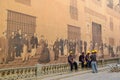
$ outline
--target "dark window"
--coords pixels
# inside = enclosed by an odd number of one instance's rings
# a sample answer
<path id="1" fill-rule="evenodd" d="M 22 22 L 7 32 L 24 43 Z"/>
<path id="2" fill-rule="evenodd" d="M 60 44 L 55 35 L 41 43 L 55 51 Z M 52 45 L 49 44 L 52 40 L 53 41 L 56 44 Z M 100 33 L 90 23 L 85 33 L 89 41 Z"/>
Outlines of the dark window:
<path id="1" fill-rule="evenodd" d="M 77 20 L 78 20 L 78 11 L 77 4 L 77 0 L 70 0 L 70 15 L 72 19 Z"/>
<path id="2" fill-rule="evenodd" d="M 31 0 L 15 0 L 16 2 L 21 3 L 27 5 L 31 5 Z"/>
<path id="3" fill-rule="evenodd" d="M 107 0 L 107 5 L 108 7 L 113 9 L 113 0 Z"/>
<path id="4" fill-rule="evenodd" d="M 80 27 L 72 26 L 73 25 L 68 25 L 68 39 L 71 40 L 80 40 L 80 35 L 81 31 L 80 33 Z"/>
<path id="5" fill-rule="evenodd" d="M 10 36 L 11 32 L 15 32 L 19 29 L 21 29 L 23 34 L 27 34 L 31 36 L 32 35 L 34 34 L 36 26 L 36 17 L 21 13 L 9 10 L 8 9 L 7 22 L 7 28 L 8 38 Z"/>
<path id="6" fill-rule="evenodd" d="M 102 25 L 94 22 L 93 22 L 92 23 L 92 40 L 95 45 L 97 43 L 99 46 L 102 42 L 102 34 L 101 29 L 102 31 L 101 26 Z"/>
<path id="7" fill-rule="evenodd" d="M 109 43 L 112 47 L 114 44 L 114 38 L 109 38 Z"/>
<path id="8" fill-rule="evenodd" d="M 114 26 L 113 22 L 113 18 L 110 18 L 110 30 L 113 31 L 113 26 Z"/>

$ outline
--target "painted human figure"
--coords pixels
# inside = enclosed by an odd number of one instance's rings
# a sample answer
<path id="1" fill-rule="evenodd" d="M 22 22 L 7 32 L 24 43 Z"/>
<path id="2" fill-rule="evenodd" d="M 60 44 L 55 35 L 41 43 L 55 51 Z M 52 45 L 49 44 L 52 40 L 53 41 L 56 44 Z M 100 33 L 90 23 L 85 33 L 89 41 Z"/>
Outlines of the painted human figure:
<path id="1" fill-rule="evenodd" d="M 0 64 L 7 63 L 8 63 L 8 41 L 6 37 L 6 32 L 3 32 L 3 34 L 0 38 Z"/>
<path id="2" fill-rule="evenodd" d="M 62 39 L 60 39 L 60 49 L 61 55 L 64 55 L 64 40 Z"/>
<path id="3" fill-rule="evenodd" d="M 54 43 L 53 47 L 54 55 L 54 60 L 58 60 L 59 56 L 59 42 L 58 37 Z"/>
<path id="4" fill-rule="evenodd" d="M 15 33 L 13 31 L 12 33 L 8 41 L 9 41 L 8 44 L 9 45 L 8 52 L 8 59 L 13 61 L 15 58 Z"/>
<path id="5" fill-rule="evenodd" d="M 86 55 L 87 47 L 87 43 L 88 42 L 84 41 L 84 52 Z"/>
<path id="6" fill-rule="evenodd" d="M 46 63 L 50 62 L 50 51 L 48 47 L 48 41 L 44 39 L 44 36 L 41 36 L 41 39 L 39 45 L 40 45 L 39 49 L 40 47 L 40 52 L 39 55 L 40 53 L 39 63 Z"/>
<path id="7" fill-rule="evenodd" d="M 37 48 L 38 46 L 38 41 L 37 34 L 35 32 L 33 36 L 32 36 L 30 41 L 32 48 Z"/>
<path id="8" fill-rule="evenodd" d="M 67 56 L 68 54 L 68 44 L 67 40 L 65 40 L 64 47 L 64 55 Z"/>
<path id="9" fill-rule="evenodd" d="M 82 40 L 80 40 L 80 45 L 79 43 L 80 49 L 80 53 L 82 53 L 83 49 Z"/>
<path id="10" fill-rule="evenodd" d="M 21 54 L 23 50 L 23 41 L 22 32 L 20 28 L 15 36 L 15 41 L 16 53 L 16 57 L 21 57 Z"/>

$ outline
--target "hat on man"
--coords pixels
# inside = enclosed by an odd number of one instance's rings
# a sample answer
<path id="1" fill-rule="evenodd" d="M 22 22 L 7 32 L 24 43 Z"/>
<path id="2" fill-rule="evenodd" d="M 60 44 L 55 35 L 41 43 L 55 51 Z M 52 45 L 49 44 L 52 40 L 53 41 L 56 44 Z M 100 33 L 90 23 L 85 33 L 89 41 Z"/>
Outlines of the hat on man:
<path id="1" fill-rule="evenodd" d="M 87 51 L 87 53 L 90 53 L 90 51 Z"/>
<path id="2" fill-rule="evenodd" d="M 71 54 L 74 52 L 70 51 L 70 55 Z"/>
<path id="3" fill-rule="evenodd" d="M 92 53 L 95 53 L 94 49 L 93 51 L 92 49 Z"/>

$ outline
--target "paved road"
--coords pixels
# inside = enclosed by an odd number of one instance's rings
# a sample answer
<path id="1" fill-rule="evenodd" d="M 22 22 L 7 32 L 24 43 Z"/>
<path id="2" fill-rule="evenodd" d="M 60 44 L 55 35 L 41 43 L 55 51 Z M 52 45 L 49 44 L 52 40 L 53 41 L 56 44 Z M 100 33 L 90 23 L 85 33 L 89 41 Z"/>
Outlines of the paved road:
<path id="1" fill-rule="evenodd" d="M 109 72 L 109 69 L 106 67 L 104 67 L 102 68 L 97 69 L 100 71 L 97 73 L 91 73 L 92 71 L 91 70 L 85 71 L 74 72 L 72 73 L 59 75 L 57 76 L 48 77 L 41 80 L 120 80 L 120 72 Z"/>
<path id="2" fill-rule="evenodd" d="M 92 73 L 88 73 L 79 75 L 73 76 L 67 78 L 59 79 L 62 80 L 120 80 L 120 71 L 119 73 L 115 73 L 117 72 L 111 73 L 106 71 L 106 72 Z"/>

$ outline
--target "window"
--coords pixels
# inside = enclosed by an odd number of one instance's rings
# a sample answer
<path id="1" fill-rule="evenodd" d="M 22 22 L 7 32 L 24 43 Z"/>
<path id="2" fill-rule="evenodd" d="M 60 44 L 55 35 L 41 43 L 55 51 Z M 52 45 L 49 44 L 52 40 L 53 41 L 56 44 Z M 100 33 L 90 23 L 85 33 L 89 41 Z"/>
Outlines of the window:
<path id="1" fill-rule="evenodd" d="M 77 4 L 77 0 L 70 0 L 70 15 L 72 19 L 77 20 L 78 20 L 78 11 Z"/>
<path id="2" fill-rule="evenodd" d="M 114 46 L 114 38 L 109 38 L 109 44 L 112 46 Z"/>
<path id="3" fill-rule="evenodd" d="M 107 5 L 108 7 L 113 9 L 113 0 L 107 0 Z"/>
<path id="4" fill-rule="evenodd" d="M 97 43 L 99 46 L 102 42 L 102 29 L 101 24 L 100 24 L 93 22 L 92 23 L 92 40 L 95 45 Z"/>
<path id="5" fill-rule="evenodd" d="M 101 2 L 102 4 L 101 0 L 93 0 L 94 3 L 100 6 L 101 6 Z"/>
<path id="6" fill-rule="evenodd" d="M 80 33 L 80 27 L 72 26 L 73 25 L 68 25 L 68 39 L 71 40 L 80 40 L 80 35 L 81 31 Z"/>
<path id="7" fill-rule="evenodd" d="M 16 2 L 21 3 L 27 5 L 31 5 L 31 0 L 15 0 Z"/>
<path id="8" fill-rule="evenodd" d="M 30 36 L 34 34 L 36 26 L 36 17 L 21 13 L 9 10 L 8 9 L 7 22 L 7 31 L 8 35 L 7 36 L 9 37 L 11 33 L 11 32 L 15 32 L 19 29 L 21 29 L 23 34 L 28 34 Z"/>
<path id="9" fill-rule="evenodd" d="M 110 30 L 113 31 L 113 24 L 114 26 L 113 22 L 113 18 L 110 17 Z"/>

